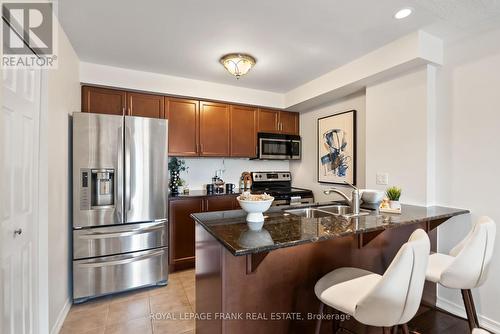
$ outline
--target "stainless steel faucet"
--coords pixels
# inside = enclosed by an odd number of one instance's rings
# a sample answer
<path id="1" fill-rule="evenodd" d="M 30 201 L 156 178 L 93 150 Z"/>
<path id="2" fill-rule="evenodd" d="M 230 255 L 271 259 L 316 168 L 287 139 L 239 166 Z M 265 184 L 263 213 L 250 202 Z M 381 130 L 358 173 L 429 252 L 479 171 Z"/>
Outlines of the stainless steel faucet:
<path id="1" fill-rule="evenodd" d="M 359 189 L 353 185 L 347 182 L 344 182 L 345 184 L 353 189 L 351 194 L 351 198 L 350 198 L 337 188 L 332 188 L 324 191 L 324 194 L 328 195 L 333 192 L 334 193 L 336 193 L 344 198 L 349 204 L 354 215 L 359 215 L 360 211 L 360 202 Z"/>

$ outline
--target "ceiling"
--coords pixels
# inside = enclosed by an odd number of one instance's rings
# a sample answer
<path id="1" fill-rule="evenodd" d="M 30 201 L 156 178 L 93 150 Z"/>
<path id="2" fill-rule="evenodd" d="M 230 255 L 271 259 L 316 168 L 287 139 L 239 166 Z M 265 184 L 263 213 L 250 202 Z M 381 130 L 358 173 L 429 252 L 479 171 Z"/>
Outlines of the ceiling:
<path id="1" fill-rule="evenodd" d="M 497 20 L 500 7 L 499 0 L 324 0 L 256 0 L 252 1 L 204 0 L 59 0 L 58 12 L 61 23 L 76 51 L 82 61 L 202 80 L 282 93 L 301 85 L 397 38 L 424 27 L 434 33 L 447 32 L 444 27 L 462 27 L 468 21 L 470 25 L 478 20 Z M 225 71 L 218 61 L 221 55 L 232 52 L 249 53 L 257 58 L 257 65 L 248 75 L 237 80 Z M 403 20 L 395 20 L 392 15 L 399 9 L 408 6 L 414 8 L 414 14 Z"/>

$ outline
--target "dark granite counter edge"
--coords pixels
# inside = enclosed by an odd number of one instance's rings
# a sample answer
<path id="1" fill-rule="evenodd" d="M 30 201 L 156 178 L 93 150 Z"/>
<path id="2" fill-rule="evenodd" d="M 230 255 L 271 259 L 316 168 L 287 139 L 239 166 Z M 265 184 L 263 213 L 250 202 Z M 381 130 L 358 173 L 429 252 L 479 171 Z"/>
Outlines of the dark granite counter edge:
<path id="1" fill-rule="evenodd" d="M 354 232 L 341 233 L 334 235 L 324 236 L 312 239 L 301 240 L 281 244 L 277 244 L 242 250 L 236 250 L 228 243 L 215 234 L 209 227 L 208 224 L 198 219 L 195 213 L 190 216 L 210 234 L 223 245 L 233 256 L 240 256 L 267 252 L 278 249 L 292 247 L 303 244 L 343 237 L 350 235 L 355 235 L 372 232 L 381 229 L 379 228 L 367 229 Z M 466 209 L 454 209 L 457 211 L 454 212 L 417 219 L 386 225 L 382 227 L 383 230 L 395 228 L 402 225 L 406 225 L 424 223 L 444 219 L 448 219 L 456 216 L 470 213 L 470 211 Z M 384 213 L 384 215 L 393 216 L 398 216 L 398 214 L 394 214 Z M 282 208 L 286 210 L 286 207 Z"/>
<path id="2" fill-rule="evenodd" d="M 242 193 L 241 192 L 237 190 L 237 191 L 230 193 L 208 193 L 204 190 L 191 190 L 189 194 L 181 194 L 175 195 L 169 194 L 168 199 L 173 201 L 178 200 L 193 198 L 202 197 L 215 197 L 234 196 L 238 196 Z"/>

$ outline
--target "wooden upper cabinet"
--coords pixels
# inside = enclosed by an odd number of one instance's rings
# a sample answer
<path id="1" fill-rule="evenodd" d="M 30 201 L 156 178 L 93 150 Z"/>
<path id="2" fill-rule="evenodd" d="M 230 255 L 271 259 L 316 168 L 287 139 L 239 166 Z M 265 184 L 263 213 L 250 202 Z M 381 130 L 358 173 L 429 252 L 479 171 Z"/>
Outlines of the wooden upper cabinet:
<path id="1" fill-rule="evenodd" d="M 169 156 L 197 156 L 199 153 L 199 130 L 198 126 L 199 122 L 199 102 L 196 100 L 192 100 L 172 98 L 165 98 L 166 114 L 166 118 L 168 118 L 168 136 Z"/>
<path id="2" fill-rule="evenodd" d="M 199 124 L 200 140 L 200 156 L 218 156 L 225 157 L 230 156 L 230 110 L 229 105 L 225 104 L 208 102 L 201 101 L 200 104 L 200 120 Z"/>
<path id="3" fill-rule="evenodd" d="M 279 118 L 279 111 L 276 110 L 260 109 L 258 111 L 258 132 L 275 133 L 279 132 L 278 126 Z"/>
<path id="4" fill-rule="evenodd" d="M 127 92 L 127 115 L 132 116 L 137 116 L 155 118 L 165 118 L 164 97 L 160 95 L 138 93 L 132 92 Z"/>
<path id="5" fill-rule="evenodd" d="M 106 114 L 123 115 L 126 108 L 126 92 L 119 90 L 102 88 L 87 86 L 82 86 L 82 111 L 85 112 Z"/>
<path id="6" fill-rule="evenodd" d="M 257 109 L 254 108 L 232 105 L 230 108 L 230 155 L 236 157 L 255 157 L 257 153 L 256 151 L 257 139 Z"/>
<path id="7" fill-rule="evenodd" d="M 298 135 L 299 133 L 299 114 L 294 112 L 292 112 L 280 111 L 279 118 L 280 129 L 280 133 Z"/>

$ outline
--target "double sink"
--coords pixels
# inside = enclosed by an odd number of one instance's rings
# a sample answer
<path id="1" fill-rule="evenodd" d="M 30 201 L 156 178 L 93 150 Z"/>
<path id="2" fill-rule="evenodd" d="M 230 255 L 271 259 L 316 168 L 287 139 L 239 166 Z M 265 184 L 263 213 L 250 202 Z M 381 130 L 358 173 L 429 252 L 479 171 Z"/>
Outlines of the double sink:
<path id="1" fill-rule="evenodd" d="M 373 211 L 362 209 L 361 208 L 359 214 L 353 214 L 352 208 L 347 205 L 326 205 L 328 206 L 311 207 L 292 209 L 284 210 L 284 212 L 294 215 L 306 218 L 319 218 L 335 216 L 340 216 L 345 218 L 349 218 L 366 215 L 368 215 Z"/>

